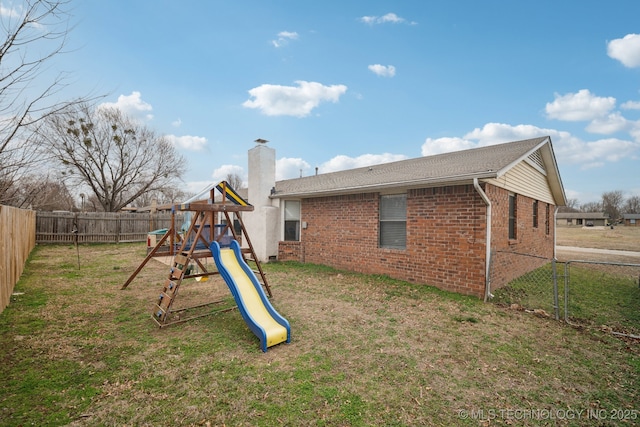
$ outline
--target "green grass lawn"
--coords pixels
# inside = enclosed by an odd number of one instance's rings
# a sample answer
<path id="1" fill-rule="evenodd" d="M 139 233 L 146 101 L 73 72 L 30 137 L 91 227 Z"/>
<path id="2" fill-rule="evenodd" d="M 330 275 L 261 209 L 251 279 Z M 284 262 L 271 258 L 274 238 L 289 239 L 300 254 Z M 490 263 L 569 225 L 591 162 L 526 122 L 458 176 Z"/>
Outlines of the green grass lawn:
<path id="1" fill-rule="evenodd" d="M 125 291 L 119 288 L 146 255 L 144 244 L 79 246 L 80 270 L 75 246 L 40 246 L 34 251 L 9 305 L 0 316 L 0 426 L 45 425 L 86 425 L 319 426 L 586 425 L 621 425 L 613 416 L 624 416 L 627 425 L 640 425 L 640 354 L 638 341 L 619 339 L 597 328 L 575 328 L 558 321 L 471 298 L 377 276 L 348 273 L 320 266 L 291 263 L 274 263 L 263 265 L 274 294 L 273 305 L 291 323 L 292 343 L 275 346 L 264 353 L 236 309 L 159 329 L 151 318 L 152 308 L 169 268 L 152 260 Z M 217 277 L 204 282 L 183 285 L 178 301 L 194 303 L 229 297 L 229 292 Z M 637 298 L 626 310 L 617 306 L 605 308 L 629 322 L 637 322 Z M 570 409 L 575 418 L 541 419 L 545 414 L 566 415 Z M 602 304 L 609 305 L 613 300 L 605 297 Z"/>

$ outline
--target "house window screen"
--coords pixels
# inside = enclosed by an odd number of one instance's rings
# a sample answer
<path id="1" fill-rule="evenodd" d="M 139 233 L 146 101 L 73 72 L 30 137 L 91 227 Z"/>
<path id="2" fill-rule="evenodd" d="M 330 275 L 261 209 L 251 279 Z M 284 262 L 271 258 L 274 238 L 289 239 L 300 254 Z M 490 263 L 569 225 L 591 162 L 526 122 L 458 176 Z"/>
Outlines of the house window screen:
<path id="1" fill-rule="evenodd" d="M 300 241 L 300 201 L 285 201 L 284 220 L 284 241 Z"/>
<path id="2" fill-rule="evenodd" d="M 509 195 L 509 221 L 508 225 L 509 239 L 517 239 L 516 233 L 517 229 L 517 203 L 515 195 Z"/>
<path id="3" fill-rule="evenodd" d="M 538 228 L 538 201 L 534 201 L 533 204 L 533 226 L 534 228 Z"/>
<path id="4" fill-rule="evenodd" d="M 406 249 L 406 212 L 407 208 L 406 193 L 399 195 L 385 195 L 380 197 L 380 247 L 387 248 L 402 249 Z"/>
<path id="5" fill-rule="evenodd" d="M 550 208 L 549 204 L 547 204 L 545 210 L 545 232 L 548 236 L 550 233 Z"/>

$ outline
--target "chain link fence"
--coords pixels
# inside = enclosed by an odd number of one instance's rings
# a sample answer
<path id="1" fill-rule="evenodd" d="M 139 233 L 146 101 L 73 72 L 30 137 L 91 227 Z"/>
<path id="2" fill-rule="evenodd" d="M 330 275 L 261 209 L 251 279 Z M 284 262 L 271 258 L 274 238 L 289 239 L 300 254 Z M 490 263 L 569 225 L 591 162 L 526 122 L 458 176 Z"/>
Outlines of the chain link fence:
<path id="1" fill-rule="evenodd" d="M 531 255 L 508 252 L 496 251 L 492 253 L 490 274 L 491 282 L 498 273 L 494 265 L 516 265 L 531 262 L 532 257 L 541 265 L 507 282 L 504 286 L 492 290 L 494 303 L 515 309 L 531 312 L 537 315 L 562 320 L 574 326 L 601 329 L 606 332 L 634 338 L 640 338 L 640 264 L 576 260 L 560 262 L 554 259 L 542 259 Z"/>
<path id="2" fill-rule="evenodd" d="M 563 318 L 566 322 L 575 326 L 597 328 L 618 335 L 630 336 L 634 338 L 640 338 L 640 264 L 608 262 L 577 260 L 571 260 L 564 263 L 563 270 L 564 281 L 563 286 L 562 304 L 564 308 Z"/>
<path id="3" fill-rule="evenodd" d="M 513 309 L 529 311 L 544 317 L 560 318 L 559 294 L 557 275 L 557 264 L 554 259 L 519 253 L 504 251 L 493 251 L 491 255 L 490 273 L 491 287 L 493 296 L 492 301 L 497 304 L 506 306 Z M 526 265 L 532 266 L 527 273 L 506 281 L 501 276 L 500 271 L 508 270 L 510 266 L 521 266 Z"/>

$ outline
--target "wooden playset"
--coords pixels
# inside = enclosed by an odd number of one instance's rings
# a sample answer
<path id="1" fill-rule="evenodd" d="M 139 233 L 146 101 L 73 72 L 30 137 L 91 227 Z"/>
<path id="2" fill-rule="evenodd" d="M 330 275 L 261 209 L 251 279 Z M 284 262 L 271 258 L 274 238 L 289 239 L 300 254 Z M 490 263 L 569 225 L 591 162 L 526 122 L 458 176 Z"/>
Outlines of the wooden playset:
<path id="1" fill-rule="evenodd" d="M 242 198 L 225 180 L 209 190 L 209 199 L 190 202 L 171 206 L 172 218 L 170 227 L 120 289 L 126 289 L 151 258 L 161 255 L 168 255 L 173 257 L 169 272 L 157 301 L 154 306 L 152 316 L 158 326 L 162 327 L 215 313 L 220 311 L 211 311 L 205 314 L 189 317 L 174 317 L 173 314 L 178 311 L 183 312 L 190 309 L 216 304 L 222 301 L 214 301 L 173 311 L 172 307 L 184 280 L 192 278 L 203 280 L 220 272 L 201 260 L 213 256 L 210 247 L 214 241 L 223 247 L 228 247 L 233 240 L 244 243 L 240 252 L 245 262 L 253 262 L 256 268 L 254 272 L 267 295 L 272 298 L 272 293 L 263 270 L 257 258 L 242 219 L 242 212 L 253 211 L 254 207 Z M 190 221 L 186 231 L 181 231 L 176 228 L 175 219 L 175 212 L 185 212 Z M 219 191 L 221 196 L 216 203 L 215 190 Z"/>

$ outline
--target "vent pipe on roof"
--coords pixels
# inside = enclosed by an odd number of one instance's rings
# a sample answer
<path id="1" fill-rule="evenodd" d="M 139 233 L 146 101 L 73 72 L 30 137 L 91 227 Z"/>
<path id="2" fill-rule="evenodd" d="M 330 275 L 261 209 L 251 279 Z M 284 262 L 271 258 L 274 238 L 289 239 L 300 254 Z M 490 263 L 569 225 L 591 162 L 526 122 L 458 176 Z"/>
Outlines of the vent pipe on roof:
<path id="1" fill-rule="evenodd" d="M 491 231 L 492 209 L 491 201 L 480 186 L 477 178 L 473 178 L 473 183 L 474 187 L 485 203 L 487 207 L 486 212 L 487 221 L 486 228 L 486 244 L 485 267 L 485 292 L 484 301 L 486 302 L 493 297 L 490 290 L 491 289 L 490 282 L 490 271 L 491 249 Z"/>

